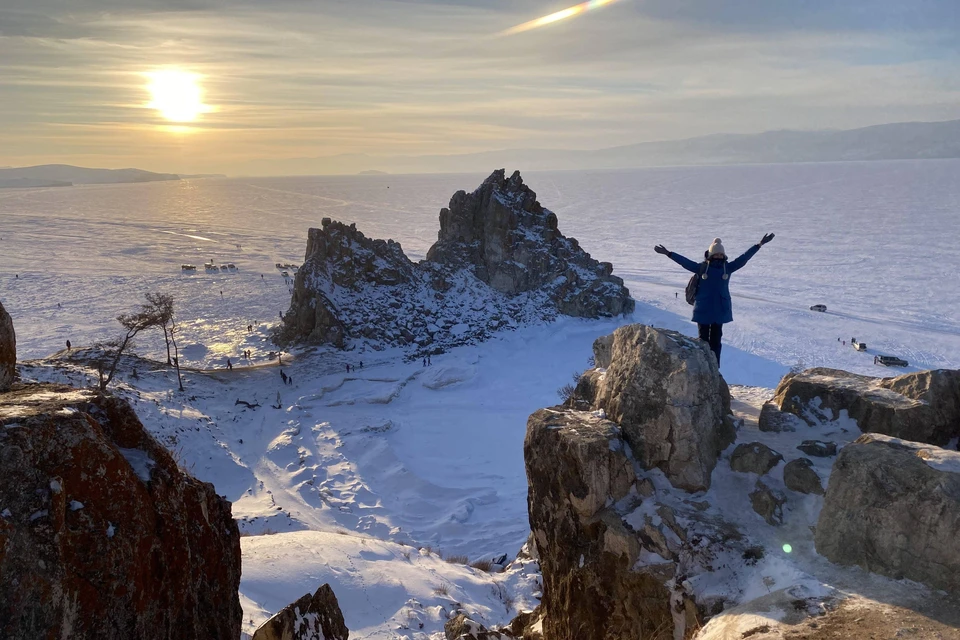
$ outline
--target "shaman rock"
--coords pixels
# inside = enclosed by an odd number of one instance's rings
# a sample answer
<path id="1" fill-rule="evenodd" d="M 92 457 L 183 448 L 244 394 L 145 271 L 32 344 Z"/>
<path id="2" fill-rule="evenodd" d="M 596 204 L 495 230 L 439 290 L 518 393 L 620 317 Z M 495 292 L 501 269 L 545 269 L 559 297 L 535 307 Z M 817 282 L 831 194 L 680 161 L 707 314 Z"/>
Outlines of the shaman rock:
<path id="1" fill-rule="evenodd" d="M 960 528 L 960 453 L 920 443 L 905 441 L 878 434 L 865 434 L 840 451 L 830 476 L 823 506 L 816 529 L 815 542 L 817 552 L 836 563 L 853 565 L 897 579 L 908 578 L 953 593 L 960 592 L 960 544 L 956 535 Z"/>
<path id="2" fill-rule="evenodd" d="M 556 216 L 541 206 L 517 173 L 508 179 L 501 169 L 495 172 L 473 193 L 458 192 L 441 212 L 438 239 L 421 263 L 410 262 L 397 242 L 369 239 L 353 226 L 323 218 L 321 229 L 309 229 L 304 265 L 295 274 L 291 305 L 276 336 L 281 345 L 299 341 L 346 348 L 351 341 L 362 340 L 374 348 L 403 345 L 424 354 L 486 339 L 491 333 L 527 322 L 549 320 L 561 315 L 597 318 L 632 312 L 634 303 L 620 278 L 613 275 L 610 263 L 597 262 L 572 238 L 566 238 L 558 229 Z"/>
<path id="3" fill-rule="evenodd" d="M 242 614 L 238 593 L 241 560 L 239 530 L 232 516 L 230 503 L 216 494 L 214 487 L 188 476 L 144 428 L 130 406 L 124 401 L 60 385 L 19 384 L 0 396 L 0 543 L 0 637 L 10 640 L 69 637 L 73 640 L 168 640 L 191 638 L 234 640 L 240 636 Z"/>

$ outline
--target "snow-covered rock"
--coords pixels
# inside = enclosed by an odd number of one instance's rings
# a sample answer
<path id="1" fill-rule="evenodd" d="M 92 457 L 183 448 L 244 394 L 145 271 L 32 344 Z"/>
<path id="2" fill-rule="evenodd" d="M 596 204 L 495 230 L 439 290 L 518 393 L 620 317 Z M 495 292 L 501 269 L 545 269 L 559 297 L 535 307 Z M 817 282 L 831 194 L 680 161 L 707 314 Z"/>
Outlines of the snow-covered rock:
<path id="1" fill-rule="evenodd" d="M 542 603 L 544 637 L 560 640 L 623 640 L 644 637 L 689 638 L 718 603 L 715 594 L 696 591 L 706 575 L 715 572 L 721 582 L 734 583 L 745 545 L 743 536 L 722 518 L 702 513 L 710 505 L 690 499 L 689 492 L 707 488 L 723 444 L 721 416 L 725 409 L 715 359 L 703 344 L 672 332 L 632 324 L 596 341 L 594 352 L 597 368 L 584 374 L 574 396 L 565 405 L 539 410 L 529 417 L 524 447 L 530 524 L 539 554 L 544 583 Z"/>
<path id="2" fill-rule="evenodd" d="M 754 473 L 758 475 L 764 475 L 772 469 L 784 459 L 782 455 L 760 442 L 738 444 L 730 456 L 730 466 L 735 471 L 743 473 Z"/>
<path id="3" fill-rule="evenodd" d="M 407 346 L 420 351 L 436 351 L 485 339 L 490 333 L 512 324 L 548 320 L 559 314 L 589 318 L 610 317 L 633 311 L 634 303 L 621 279 L 612 275 L 612 264 L 595 261 L 573 238 L 567 238 L 558 230 L 556 215 L 542 207 L 516 172 L 508 180 L 499 169 L 471 194 L 457 192 L 440 215 L 439 237 L 422 262 L 413 264 L 396 241 L 368 239 L 354 226 L 324 218 L 320 229 L 309 229 L 304 266 L 296 274 L 291 303 L 277 337 L 282 344 L 302 341 L 345 348 L 352 339 L 364 339 L 375 346 Z"/>
<path id="4" fill-rule="evenodd" d="M 954 593 L 960 592 L 960 539 L 956 536 L 960 528 L 960 454 L 933 446 L 901 440 L 878 434 L 866 434 L 841 450 L 831 473 L 823 506 L 816 529 L 815 541 L 818 552 L 836 563 L 860 566 L 867 570 L 899 579 L 905 577 Z"/>
<path id="5" fill-rule="evenodd" d="M 724 418 L 729 412 L 729 394 L 720 376 L 716 360 L 703 341 L 693 339 L 676 332 L 635 324 L 619 328 L 612 334 L 598 339 L 594 346 L 595 369 L 585 372 L 578 383 L 574 401 L 584 402 L 583 409 L 603 409 L 608 417 L 622 428 L 624 437 L 645 469 L 660 468 L 675 487 L 690 491 L 709 489 L 711 475 L 720 453 L 735 437 Z"/>
<path id="6" fill-rule="evenodd" d="M 795 414 L 811 425 L 835 419 L 844 411 L 855 420 L 863 433 L 879 433 L 908 440 L 943 446 L 953 438 L 960 436 L 960 371 L 943 369 L 915 372 L 891 378 L 876 378 L 828 368 L 815 368 L 785 376 L 777 388 L 774 402 L 781 411 Z"/>
<path id="7" fill-rule="evenodd" d="M 313 595 L 308 593 L 278 612 L 257 629 L 251 640 L 348 640 L 349 634 L 335 594 L 329 584 L 323 584 Z"/>

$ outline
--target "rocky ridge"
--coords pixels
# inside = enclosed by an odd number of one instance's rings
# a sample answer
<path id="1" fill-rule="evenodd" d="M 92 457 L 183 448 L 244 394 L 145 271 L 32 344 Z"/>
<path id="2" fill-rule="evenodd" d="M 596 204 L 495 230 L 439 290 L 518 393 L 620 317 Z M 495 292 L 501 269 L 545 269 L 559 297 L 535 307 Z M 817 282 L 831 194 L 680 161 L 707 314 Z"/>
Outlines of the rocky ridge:
<path id="1" fill-rule="evenodd" d="M 508 178 L 503 170 L 497 170 L 472 193 L 457 192 L 441 212 L 438 239 L 423 261 L 415 264 L 405 256 L 398 242 L 368 239 L 354 226 L 324 218 L 320 229 L 309 229 L 305 262 L 296 275 L 291 303 L 277 337 L 282 345 L 300 341 L 346 348 L 352 340 L 364 340 L 376 349 L 386 346 L 409 346 L 421 352 L 432 352 L 484 339 L 496 331 L 530 322 L 551 320 L 558 315 L 597 318 L 632 312 L 634 304 L 622 280 L 612 274 L 612 264 L 595 261 L 574 238 L 565 237 L 558 229 L 556 215 L 543 208 L 517 172 Z"/>
<path id="2" fill-rule="evenodd" d="M 8 390 L 14 381 L 16 373 L 16 338 L 12 318 L 0 302 L 0 392 Z"/>

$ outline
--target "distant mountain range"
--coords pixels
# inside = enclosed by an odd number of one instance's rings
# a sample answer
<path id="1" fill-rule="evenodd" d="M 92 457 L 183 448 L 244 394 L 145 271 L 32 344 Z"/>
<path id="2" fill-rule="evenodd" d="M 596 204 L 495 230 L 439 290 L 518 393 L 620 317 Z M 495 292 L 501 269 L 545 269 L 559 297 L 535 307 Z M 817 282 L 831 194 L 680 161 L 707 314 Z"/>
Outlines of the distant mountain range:
<path id="1" fill-rule="evenodd" d="M 18 168 L 0 168 L 0 188 L 23 187 L 44 187 L 71 186 L 75 184 L 98 184 L 131 183 L 178 180 L 182 178 L 176 174 L 158 173 L 132 168 L 112 170 L 108 169 L 88 168 L 59 164 L 52 164 Z M 182 177 L 216 177 L 214 174 L 202 174 Z"/>
<path id="2" fill-rule="evenodd" d="M 884 160 L 909 159 L 960 158 L 960 120 L 940 122 L 922 122 L 885 124 L 850 130 L 798 131 L 783 130 L 754 134 L 718 134 L 679 140 L 649 142 L 595 150 L 512 149 L 457 155 L 399 156 L 374 156 L 362 154 L 347 154 L 322 157 L 253 161 L 238 167 L 237 172 L 252 175 L 307 175 L 368 173 L 374 171 L 397 173 L 484 173 L 495 167 L 514 167 L 524 171 L 606 169 L 680 165 Z"/>

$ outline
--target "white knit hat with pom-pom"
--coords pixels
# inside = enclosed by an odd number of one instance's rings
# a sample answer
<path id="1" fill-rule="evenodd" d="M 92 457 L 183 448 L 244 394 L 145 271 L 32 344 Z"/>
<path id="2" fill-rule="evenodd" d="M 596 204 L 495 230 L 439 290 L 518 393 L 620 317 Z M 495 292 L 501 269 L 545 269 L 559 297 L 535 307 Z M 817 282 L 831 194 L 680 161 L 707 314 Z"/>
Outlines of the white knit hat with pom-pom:
<path id="1" fill-rule="evenodd" d="M 726 256 L 725 250 L 721 242 L 721 238 L 715 238 L 712 243 L 708 249 L 708 256 L 711 257 L 715 255 L 720 254 Z"/>

